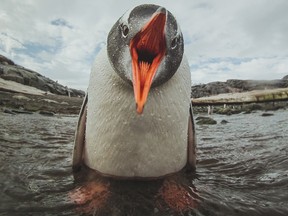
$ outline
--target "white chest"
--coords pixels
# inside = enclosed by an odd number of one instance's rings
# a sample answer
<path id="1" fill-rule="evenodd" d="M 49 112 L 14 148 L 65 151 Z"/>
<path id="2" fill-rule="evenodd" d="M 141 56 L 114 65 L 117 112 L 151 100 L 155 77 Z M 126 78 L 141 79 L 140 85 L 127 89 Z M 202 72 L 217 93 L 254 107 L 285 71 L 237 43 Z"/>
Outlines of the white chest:
<path id="1" fill-rule="evenodd" d="M 86 130 L 86 140 L 84 156 L 85 163 L 91 168 L 105 174 L 126 177 L 153 177 L 160 176 L 178 171 L 186 164 L 187 158 L 187 132 L 190 98 L 190 91 L 191 85 L 189 68 L 186 62 L 182 63 L 175 75 L 164 85 L 151 89 L 143 114 L 139 115 L 136 111 L 132 86 L 124 83 L 112 69 L 106 56 L 106 52 L 103 50 L 96 60 L 91 73 L 90 81 L 88 91 L 88 104 Z"/>

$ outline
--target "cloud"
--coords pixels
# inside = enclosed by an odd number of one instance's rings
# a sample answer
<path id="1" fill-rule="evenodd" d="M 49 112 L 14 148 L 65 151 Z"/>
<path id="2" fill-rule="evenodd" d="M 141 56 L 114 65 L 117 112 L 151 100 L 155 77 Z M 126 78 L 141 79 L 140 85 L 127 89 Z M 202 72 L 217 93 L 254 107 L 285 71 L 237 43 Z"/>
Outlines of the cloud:
<path id="1" fill-rule="evenodd" d="M 23 44 L 18 39 L 8 35 L 7 33 L 1 32 L 0 37 L 0 49 L 5 52 L 3 53 L 8 53 L 8 54 L 10 53 L 12 49 L 19 49 L 23 48 Z"/>
<path id="2" fill-rule="evenodd" d="M 232 58 L 208 59 L 196 61 L 196 63 L 201 63 L 199 64 L 191 65 L 192 80 L 197 80 L 194 84 L 204 83 L 209 82 L 216 81 L 225 81 L 228 79 L 251 79 L 262 80 L 277 79 L 282 78 L 287 74 L 288 68 L 288 58 L 284 57 L 278 57 L 264 58 Z"/>
<path id="3" fill-rule="evenodd" d="M 181 26 L 185 41 L 185 52 L 191 66 L 192 79 L 194 83 L 202 83 L 233 78 L 250 79 L 272 79 L 281 78 L 288 73 L 287 67 L 288 63 L 288 39 L 288 14 L 286 10 L 288 6 L 288 1 L 284 0 L 273 1 L 265 0 L 252 2 L 248 0 L 238 1 L 179 0 L 177 3 L 172 1 L 157 0 L 155 1 L 144 1 L 162 5 L 172 12 L 176 17 Z M 101 48 L 105 47 L 107 34 L 112 26 L 123 13 L 132 7 L 145 2 L 140 0 L 131 2 L 106 0 L 101 2 L 89 0 L 85 1 L 76 0 L 72 2 L 68 0 L 56 1 L 58 0 L 28 1 L 5 0 L 1 2 L 0 15 L 0 53 L 10 58 L 18 64 L 37 71 L 44 75 L 70 87 L 86 90 L 88 83 L 90 70 L 93 60 Z"/>
<path id="4" fill-rule="evenodd" d="M 64 26 L 71 29 L 74 27 L 71 25 L 65 20 L 61 18 L 57 18 L 59 19 L 52 20 L 50 23 L 53 25 L 58 26 Z"/>

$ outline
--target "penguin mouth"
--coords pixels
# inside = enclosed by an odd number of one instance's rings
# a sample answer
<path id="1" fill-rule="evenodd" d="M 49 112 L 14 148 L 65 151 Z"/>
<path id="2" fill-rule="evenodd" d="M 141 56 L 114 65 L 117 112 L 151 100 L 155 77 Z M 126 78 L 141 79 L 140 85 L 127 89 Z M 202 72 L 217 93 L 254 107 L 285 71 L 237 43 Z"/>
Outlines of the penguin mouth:
<path id="1" fill-rule="evenodd" d="M 162 60 L 165 55 L 166 51 L 165 27 L 166 23 L 166 9 L 163 13 L 163 9 L 161 12 L 156 12 L 152 17 L 140 31 L 133 38 L 130 43 L 130 52 L 132 60 L 132 67 L 133 83 L 134 95 L 136 103 L 136 107 L 137 113 L 142 114 L 151 86 L 153 79 Z"/>

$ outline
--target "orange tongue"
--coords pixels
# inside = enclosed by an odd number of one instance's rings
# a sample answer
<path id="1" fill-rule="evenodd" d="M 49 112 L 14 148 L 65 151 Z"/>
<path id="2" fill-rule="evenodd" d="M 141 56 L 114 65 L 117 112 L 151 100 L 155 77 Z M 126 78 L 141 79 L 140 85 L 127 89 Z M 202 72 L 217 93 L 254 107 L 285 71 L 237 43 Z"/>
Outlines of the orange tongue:
<path id="1" fill-rule="evenodd" d="M 143 61 L 139 63 L 140 75 L 140 90 L 144 91 L 143 90 L 144 86 L 146 78 L 147 78 L 148 72 L 151 65 L 150 66 L 148 62 L 143 62 Z"/>

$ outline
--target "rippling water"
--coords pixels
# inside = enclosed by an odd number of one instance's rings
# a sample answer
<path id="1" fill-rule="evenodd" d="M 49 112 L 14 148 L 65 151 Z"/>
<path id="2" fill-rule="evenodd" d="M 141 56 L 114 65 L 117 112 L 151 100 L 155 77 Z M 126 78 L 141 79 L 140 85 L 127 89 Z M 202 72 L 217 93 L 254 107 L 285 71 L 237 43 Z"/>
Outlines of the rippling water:
<path id="1" fill-rule="evenodd" d="M 125 208 L 116 205 L 117 201 L 111 201 L 109 208 L 113 205 L 114 210 L 107 214 L 124 215 L 216 215 L 265 215 L 269 216 L 280 215 L 288 215 L 288 152 L 287 148 L 288 138 L 288 111 L 283 110 L 275 112 L 273 116 L 262 117 L 260 112 L 249 114 L 243 114 L 228 116 L 213 115 L 214 119 L 218 121 L 218 125 L 197 126 L 198 152 L 198 163 L 196 175 L 185 175 L 187 187 L 194 191 L 188 195 L 198 202 L 188 210 L 177 212 L 165 209 L 156 209 L 152 206 L 151 212 L 143 200 L 138 202 L 136 196 L 130 206 L 134 205 L 138 208 L 131 211 L 128 204 Z M 0 113 L 0 215 L 73 215 L 86 214 L 80 211 L 78 207 L 87 207 L 85 203 L 77 204 L 71 198 L 71 194 L 78 190 L 81 183 L 75 181 L 71 169 L 71 155 L 73 147 L 74 132 L 77 119 L 77 116 L 67 116 L 49 117 L 38 115 L 12 115 Z M 129 196 L 129 189 L 136 191 L 143 186 L 151 185 L 150 191 L 162 184 L 164 181 L 144 182 L 127 182 L 111 182 L 111 186 L 116 191 L 125 186 L 127 194 L 120 195 L 122 200 Z M 90 191 L 101 189 L 96 185 L 91 185 Z M 228 120 L 228 124 L 219 124 L 222 119 Z M 100 196 L 105 197 L 103 190 Z M 151 201 L 151 197 L 147 196 L 147 200 Z"/>

